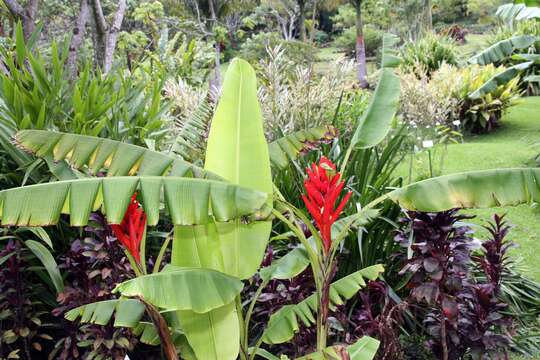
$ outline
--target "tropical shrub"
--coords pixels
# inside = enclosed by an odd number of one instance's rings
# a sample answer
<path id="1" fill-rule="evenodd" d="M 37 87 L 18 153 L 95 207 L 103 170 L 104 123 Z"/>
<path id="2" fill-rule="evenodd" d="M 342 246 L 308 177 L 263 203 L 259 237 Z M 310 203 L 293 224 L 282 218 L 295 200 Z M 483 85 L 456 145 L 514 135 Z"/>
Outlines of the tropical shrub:
<path id="1" fill-rule="evenodd" d="M 432 33 L 428 33 L 422 38 L 418 40 L 408 42 L 403 46 L 400 54 L 402 59 L 401 68 L 406 72 L 414 72 L 416 68 L 420 67 L 426 71 L 428 75 L 441 67 L 444 63 L 452 65 L 457 65 L 458 61 L 458 52 L 455 42 L 447 37 L 437 35 Z"/>
<path id="2" fill-rule="evenodd" d="M 273 140 L 291 132 L 327 124 L 331 122 L 341 95 L 350 87 L 353 68 L 352 62 L 344 60 L 338 60 L 332 64 L 328 73 L 322 76 L 318 75 L 312 67 L 299 65 L 291 68 L 286 55 L 286 49 L 280 47 L 268 50 L 268 59 L 261 62 L 259 74 L 261 79 L 259 91 L 259 97 L 265 122 L 267 138 Z"/>
<path id="3" fill-rule="evenodd" d="M 411 289 L 412 301 L 427 304 L 427 312 L 423 316 L 427 334 L 431 339 L 426 343 L 438 357 L 444 359 L 462 358 L 468 352 L 475 358 L 505 358 L 511 341 L 508 332 L 511 326 L 511 319 L 504 314 L 507 305 L 499 299 L 503 275 L 506 264 L 506 252 L 509 246 L 503 241 L 508 229 L 500 217 L 496 216 L 488 228 L 492 238 L 482 243 L 483 250 L 481 254 L 471 258 L 475 243 L 472 237 L 470 228 L 459 224 L 467 216 L 457 215 L 457 209 L 435 214 L 409 213 L 403 224 L 407 230 L 399 233 L 396 239 L 411 256 L 403 255 L 406 263 L 400 273 L 410 275 L 407 287 Z M 485 277 L 483 281 L 478 281 L 472 277 L 473 259 L 479 264 Z"/>

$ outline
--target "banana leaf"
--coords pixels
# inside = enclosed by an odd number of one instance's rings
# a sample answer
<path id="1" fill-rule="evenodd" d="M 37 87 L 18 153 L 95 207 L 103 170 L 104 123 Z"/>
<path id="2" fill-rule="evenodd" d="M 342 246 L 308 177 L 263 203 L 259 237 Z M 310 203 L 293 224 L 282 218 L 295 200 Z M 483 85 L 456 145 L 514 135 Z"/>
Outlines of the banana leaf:
<path id="1" fill-rule="evenodd" d="M 370 148 L 380 143 L 386 136 L 390 130 L 392 121 L 398 109 L 400 93 L 400 81 L 392 68 L 399 65 L 399 59 L 395 54 L 397 53 L 392 50 L 397 41 L 396 37 L 391 35 L 385 35 L 383 38 L 383 53 L 381 75 L 369 106 L 362 116 L 355 131 L 350 144 L 349 149 L 358 148 Z"/>
<path id="2" fill-rule="evenodd" d="M 442 211 L 454 208 L 487 208 L 501 206 L 512 206 L 540 201 L 540 168 L 516 168 L 514 169 L 503 169 L 476 171 L 449 175 L 423 180 L 393 191 L 388 194 L 391 199 L 407 210 L 434 212 Z"/>
<path id="3" fill-rule="evenodd" d="M 368 336 L 364 336 L 353 344 L 348 346 L 340 345 L 330 346 L 321 352 L 317 352 L 295 359 L 298 360 L 372 360 L 376 355 L 380 342 L 377 340 Z"/>
<path id="4" fill-rule="evenodd" d="M 291 161 L 296 159 L 303 154 L 315 148 L 321 143 L 330 141 L 338 135 L 338 130 L 332 126 L 327 125 L 295 132 L 278 139 L 269 144 L 270 159 L 273 167 L 277 169 L 283 169 L 287 167 Z"/>
<path id="5" fill-rule="evenodd" d="M 132 194 L 137 190 L 140 194 L 149 225 L 154 225 L 159 221 L 160 200 L 162 195 L 174 225 L 206 224 L 212 220 L 225 221 L 256 213 L 265 205 L 267 194 L 218 181 L 172 177 L 162 177 L 144 176 L 142 177 L 127 177 L 93 178 L 56 182 L 34 185 L 0 191 L 0 218 L 2 225 L 33 226 L 56 225 L 62 213 L 71 215 L 70 221 L 73 226 L 86 226 L 91 211 L 101 208 L 106 215 L 109 223 L 118 224 L 122 221 Z"/>
<path id="6" fill-rule="evenodd" d="M 185 268 L 168 265 L 164 271 L 157 273 L 140 276 L 117 285 L 113 292 L 121 294 L 126 297 L 140 296 L 147 302 L 166 311 L 190 310 L 196 313 L 202 314 L 229 304 L 239 294 L 243 287 L 242 281 L 214 270 L 197 268 Z"/>
<path id="7" fill-rule="evenodd" d="M 257 90 L 255 72 L 247 62 L 235 58 L 230 65 L 224 80 L 221 96 L 211 123 L 205 160 L 205 169 L 223 178 L 233 184 L 268 194 L 266 205 L 270 207 L 272 203 L 271 195 L 273 191 L 268 145 L 264 136 L 262 117 L 256 94 Z M 257 270 L 261 263 L 271 230 L 271 222 L 258 222 L 251 224 L 235 221 L 225 224 L 217 218 L 215 223 L 209 223 L 205 226 L 193 227 L 176 227 L 173 245 L 172 264 L 182 266 L 200 266 L 219 270 L 242 279 L 250 278 Z M 178 319 L 192 348 L 199 359 L 212 360 L 232 360 L 238 357 L 240 337 L 239 322 L 234 301 L 204 314 L 199 314 L 194 311 L 178 311 Z"/>
<path id="8" fill-rule="evenodd" d="M 270 316 L 270 319 L 263 334 L 263 341 L 268 344 L 278 344 L 291 340 L 299 329 L 299 319 L 306 326 L 314 325 L 318 306 L 316 294 L 313 294 L 298 304 L 285 306 Z M 353 273 L 331 284 L 330 295 L 331 308 L 342 304 L 353 296 L 366 285 L 365 279 L 370 280 L 374 280 L 385 270 L 381 265 L 374 265 Z"/>
<path id="9" fill-rule="evenodd" d="M 107 300 L 88 304 L 75 308 L 67 312 L 64 317 L 70 321 L 74 321 L 80 318 L 81 323 L 92 323 L 100 325 L 107 325 L 111 320 L 114 314 L 114 327 L 121 327 L 134 328 L 138 326 L 145 312 L 144 304 L 136 299 L 119 298 L 119 299 Z"/>
<path id="10" fill-rule="evenodd" d="M 90 136 L 39 130 L 22 130 L 15 135 L 14 140 L 18 147 L 39 157 L 50 157 L 57 162 L 64 160 L 76 169 L 83 169 L 87 167 L 90 172 L 95 174 L 102 170 L 107 170 L 107 176 L 125 176 L 138 175 L 192 177 L 221 180 L 221 177 L 215 175 L 177 157 L 150 150 L 142 147 L 113 140 Z"/>
<path id="11" fill-rule="evenodd" d="M 476 90 L 467 96 L 471 99 L 480 99 L 485 95 L 495 91 L 498 87 L 507 83 L 513 79 L 520 74 L 520 72 L 530 67 L 534 63 L 530 60 L 529 62 L 521 63 L 517 65 L 510 67 L 506 69 L 500 73 L 495 75 L 487 81 Z"/>
<path id="12" fill-rule="evenodd" d="M 536 36 L 524 35 L 516 36 L 500 41 L 487 48 L 469 59 L 469 62 L 475 64 L 484 65 L 501 62 L 512 55 L 515 50 L 527 48 L 534 44 L 537 40 Z"/>

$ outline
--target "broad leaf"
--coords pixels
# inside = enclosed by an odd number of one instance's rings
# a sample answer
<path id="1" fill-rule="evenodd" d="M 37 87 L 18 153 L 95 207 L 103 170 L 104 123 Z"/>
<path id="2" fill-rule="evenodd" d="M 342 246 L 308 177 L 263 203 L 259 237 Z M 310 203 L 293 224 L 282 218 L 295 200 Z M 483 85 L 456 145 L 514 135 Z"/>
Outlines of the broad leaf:
<path id="1" fill-rule="evenodd" d="M 206 225 L 192 226 L 175 226 L 172 255 L 172 261 L 176 266 L 193 267 L 199 267 L 213 269 L 241 279 L 250 278 L 259 267 L 266 248 L 271 228 L 271 221 L 256 221 L 249 224 L 245 224 L 238 220 L 228 222 L 214 222 Z"/>
<path id="2" fill-rule="evenodd" d="M 287 167 L 291 161 L 296 159 L 300 156 L 316 148 L 320 143 L 324 143 L 330 141 L 338 135 L 338 130 L 331 126 L 321 126 L 319 127 L 298 131 L 278 139 L 269 144 L 270 159 L 273 166 L 278 169 L 283 169 Z"/>
<path id="3" fill-rule="evenodd" d="M 392 68 L 398 65 L 400 60 L 391 49 L 397 42 L 396 37 L 391 35 L 385 35 L 383 39 L 383 53 L 381 75 L 369 106 L 362 116 L 355 131 L 350 143 L 349 148 L 369 148 L 374 146 L 381 142 L 386 136 L 390 130 L 392 121 L 398 109 L 400 94 L 400 80 Z"/>
<path id="4" fill-rule="evenodd" d="M 169 265 L 166 270 L 158 273 L 141 276 L 124 282 L 116 286 L 115 291 L 127 297 L 139 296 L 152 305 L 167 311 L 190 310 L 196 313 L 205 313 L 224 306 L 232 302 L 242 289 L 243 285 L 241 281 L 237 279 L 217 271 L 198 268 L 185 268 Z"/>
<path id="5" fill-rule="evenodd" d="M 226 221 L 257 212 L 263 207 L 267 198 L 266 194 L 223 182 L 209 180 L 169 177 L 141 176 L 143 177 L 132 177 L 91 178 L 34 185 L 0 191 L 0 216 L 2 225 L 18 225 L 41 226 L 55 224 L 59 221 L 61 213 L 70 214 L 71 225 L 76 226 L 86 225 L 91 211 L 101 208 L 106 213 L 108 222 L 118 225 L 122 220 L 132 195 L 136 190 L 140 194 L 149 225 L 155 225 L 159 219 L 160 201 L 162 195 L 174 225 L 206 224 L 214 218 L 219 221 Z"/>
<path id="6" fill-rule="evenodd" d="M 297 360 L 372 360 L 376 355 L 380 342 L 373 338 L 367 336 L 366 335 L 353 344 L 348 346 L 340 345 L 331 346 L 320 352 L 316 352 L 296 359 Z"/>
<path id="7" fill-rule="evenodd" d="M 540 168 L 517 168 L 515 169 L 503 169 L 476 171 L 442 176 L 421 181 L 390 192 L 389 197 L 405 209 L 410 210 L 430 212 L 437 212 L 455 208 L 486 208 L 500 206 L 512 206 L 540 201 Z"/>
<path id="8" fill-rule="evenodd" d="M 518 49 L 525 49 L 534 44 L 537 39 L 535 36 L 525 35 L 516 36 L 496 43 L 469 59 L 469 62 L 475 64 L 484 65 L 501 62 L 513 54 L 514 51 Z"/>
<path id="9" fill-rule="evenodd" d="M 143 303 L 136 299 L 131 299 L 121 298 L 119 299 L 107 300 L 88 304 L 78 307 L 69 311 L 65 314 L 65 318 L 70 321 L 74 321 L 80 318 L 81 323 L 92 323 L 102 325 L 107 325 L 114 314 L 114 327 L 123 327 L 134 328 L 138 326 L 145 312 L 145 308 Z"/>
<path id="10" fill-rule="evenodd" d="M 512 25 L 514 20 L 520 21 L 521 20 L 527 20 L 536 18 L 540 18 L 540 7 L 530 7 L 523 4 L 517 4 L 509 3 L 499 6 L 496 12 L 496 16 L 497 16 L 505 23 L 510 26 Z"/>
<path id="11" fill-rule="evenodd" d="M 306 249 L 300 246 L 292 250 L 282 257 L 273 262 L 270 266 L 262 268 L 259 273 L 262 279 L 266 281 L 273 279 L 291 279 L 303 272 L 309 265 L 309 258 Z"/>
<path id="12" fill-rule="evenodd" d="M 382 55 L 381 68 L 392 68 L 396 67 L 400 64 L 401 60 L 398 56 L 398 51 L 395 47 L 400 41 L 399 37 L 393 34 L 389 33 L 385 33 L 383 36 L 382 51 Z"/>
<path id="13" fill-rule="evenodd" d="M 63 279 L 60 272 L 57 264 L 53 256 L 47 248 L 39 242 L 31 240 L 26 240 L 25 244 L 31 251 L 40 261 L 49 275 L 53 284 L 57 294 L 63 292 L 64 288 Z"/>
<path id="14" fill-rule="evenodd" d="M 237 58 L 232 61 L 228 69 L 225 77 L 221 96 L 212 121 L 209 135 L 204 168 L 222 177 L 232 183 L 271 194 L 273 191 L 268 148 L 264 134 L 262 116 L 257 97 L 256 77 L 253 68 L 245 61 Z"/>
<path id="15" fill-rule="evenodd" d="M 263 334 L 263 341 L 268 344 L 279 344 L 290 340 L 299 329 L 299 318 L 307 327 L 315 324 L 316 314 L 318 307 L 316 293 L 297 304 L 293 305 L 287 305 L 283 307 L 271 316 L 267 326 Z M 375 280 L 384 270 L 381 265 L 374 265 L 351 274 L 333 283 L 330 289 L 330 296 L 331 308 L 342 304 L 353 296 L 366 285 L 365 279 L 370 280 Z"/>
<path id="16" fill-rule="evenodd" d="M 530 67 L 534 63 L 531 61 L 512 66 L 504 70 L 500 73 L 495 75 L 487 81 L 479 88 L 475 91 L 469 94 L 468 97 L 471 99 L 478 99 L 489 93 L 494 91 L 500 86 L 505 84 L 509 82 L 517 76 L 518 76 L 520 72 Z"/>
<path id="17" fill-rule="evenodd" d="M 268 149 L 263 129 L 262 117 L 257 97 L 257 90 L 255 72 L 247 62 L 235 58 L 230 64 L 223 83 L 222 93 L 213 118 L 210 129 L 205 160 L 205 169 L 234 184 L 268 194 L 267 205 L 272 206 L 271 194 L 273 190 Z M 257 270 L 262 260 L 271 229 L 271 222 L 245 224 L 238 221 L 224 224 L 217 222 L 207 226 L 189 229 L 177 227 L 173 246 L 172 263 L 180 266 L 195 262 L 193 265 L 214 268 L 243 279 L 251 277 Z M 198 314 L 192 311 L 179 311 L 179 320 L 190 344 L 199 359 L 212 360 L 233 360 L 238 356 L 240 336 L 238 315 L 231 298 L 231 303 L 206 314 Z"/>
<path id="18" fill-rule="evenodd" d="M 95 174 L 102 170 L 107 170 L 107 176 L 149 175 L 154 176 L 166 175 L 171 176 L 206 178 L 218 180 L 221 178 L 175 156 L 171 156 L 142 147 L 113 140 L 90 136 L 39 130 L 24 130 L 18 132 L 14 138 L 19 147 L 40 157 L 50 156 L 56 161 L 65 160 L 72 166 L 78 169 L 88 168 L 91 173 Z"/>
<path id="19" fill-rule="evenodd" d="M 192 311 L 177 311 L 180 326 L 188 338 L 189 344 L 194 351 L 198 359 L 202 359 L 233 360 L 237 358 L 239 351 L 239 340 L 240 336 L 239 321 L 234 301 L 224 306 L 203 314 L 199 314 Z"/>

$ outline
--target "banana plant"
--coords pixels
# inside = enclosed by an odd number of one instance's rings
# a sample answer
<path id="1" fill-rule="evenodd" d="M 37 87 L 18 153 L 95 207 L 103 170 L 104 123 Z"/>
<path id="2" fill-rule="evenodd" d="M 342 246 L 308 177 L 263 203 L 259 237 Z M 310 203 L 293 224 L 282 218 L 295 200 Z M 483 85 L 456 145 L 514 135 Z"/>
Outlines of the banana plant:
<path id="1" fill-rule="evenodd" d="M 175 324 L 169 331 L 181 331 L 184 339 L 182 356 L 195 359 L 230 359 L 251 357 L 260 350 L 240 349 L 240 343 L 245 344 L 245 321 L 239 296 L 243 279 L 249 278 L 258 270 L 270 233 L 269 213 L 290 226 L 302 242 L 304 254 L 311 266 L 320 267 L 316 251 L 332 258 L 347 230 L 384 200 L 391 199 L 406 209 L 426 211 L 440 211 L 456 207 L 483 207 L 514 205 L 540 200 L 540 169 L 506 169 L 459 174 L 430 179 L 392 191 L 364 206 L 359 213 L 346 221 L 341 229 L 326 222 L 316 229 L 300 210 L 291 208 L 283 199 L 278 199 L 279 209 L 273 209 L 271 170 L 269 151 L 263 133 L 262 120 L 256 97 L 255 75 L 250 66 L 242 60 L 234 60 L 229 68 L 210 133 L 204 169 L 197 168 L 188 163 L 154 152 L 104 140 L 97 141 L 72 135 L 29 131 L 19 133 L 16 138 L 19 145 L 39 156 L 52 155 L 57 160 L 64 160 L 90 174 L 107 170 L 107 177 L 91 177 L 47 183 L 0 191 L 0 220 L 2 225 L 21 226 L 41 226 L 57 224 L 62 214 L 69 214 L 72 226 L 86 225 L 91 211 L 102 210 L 111 224 L 121 224 L 134 192 L 138 192 L 149 226 L 157 224 L 163 203 L 174 226 L 172 264 L 160 272 L 140 276 L 119 285 L 116 290 L 124 301 L 138 301 L 137 309 L 149 312 L 145 303 L 174 318 Z M 322 296 L 329 296 L 328 307 L 338 304 L 362 287 L 362 281 L 375 277 L 382 269 L 378 267 L 321 286 L 326 292 L 315 295 L 314 299 L 285 309 L 275 315 L 272 328 L 281 330 L 261 336 L 260 342 L 282 341 L 290 336 L 290 328 L 279 326 L 281 318 L 296 319 L 301 313 L 307 324 L 317 323 L 323 330 L 327 309 L 319 307 Z M 363 118 L 351 149 L 374 146 L 387 135 L 397 105 L 395 98 L 396 87 L 392 74 L 382 77 L 367 116 Z M 69 316 L 83 315 L 85 321 L 107 321 L 115 311 L 118 319 L 121 305 L 110 303 L 91 309 L 79 309 Z M 317 356 L 330 358 L 343 349 L 326 346 L 325 336 L 319 336 Z M 293 222 L 291 216 L 308 224 L 319 241 L 307 240 Z M 140 317 L 128 324 L 144 328 Z M 325 171 L 336 171 L 328 164 L 320 164 Z M 377 127 L 377 113 L 385 118 Z M 374 342 L 366 338 L 361 344 Z M 271 272 L 279 273 L 277 265 Z M 347 348 L 349 355 L 356 350 Z M 327 276 L 316 281 L 331 279 Z"/>

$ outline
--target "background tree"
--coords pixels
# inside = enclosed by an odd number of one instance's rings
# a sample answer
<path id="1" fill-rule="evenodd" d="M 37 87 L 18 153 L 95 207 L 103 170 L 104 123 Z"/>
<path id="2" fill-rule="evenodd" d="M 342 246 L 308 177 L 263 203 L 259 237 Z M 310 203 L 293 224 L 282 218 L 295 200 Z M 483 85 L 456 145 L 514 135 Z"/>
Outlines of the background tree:
<path id="1" fill-rule="evenodd" d="M 102 67 L 104 73 L 108 73 L 112 66 L 114 51 L 116 47 L 117 38 L 122 24 L 126 9 L 126 0 L 119 0 L 116 10 L 113 16 L 111 24 L 108 24 L 103 11 L 102 5 L 100 0 L 91 0 L 95 27 L 94 48 L 96 63 Z"/>
<path id="2" fill-rule="evenodd" d="M 355 8 L 356 12 L 356 49 L 357 73 L 357 79 L 361 88 L 367 88 L 369 84 L 368 85 L 367 78 L 367 70 L 366 55 L 364 39 L 363 31 L 362 10 L 362 6 L 363 0 L 351 0 Z"/>
<path id="3" fill-rule="evenodd" d="M 39 0 L 29 0 L 24 7 L 16 0 L 3 0 L 4 5 L 5 5 L 14 19 L 21 21 L 23 27 L 23 31 L 25 39 L 28 39 L 34 30 L 35 29 L 36 17 L 38 10 L 39 4 Z"/>

